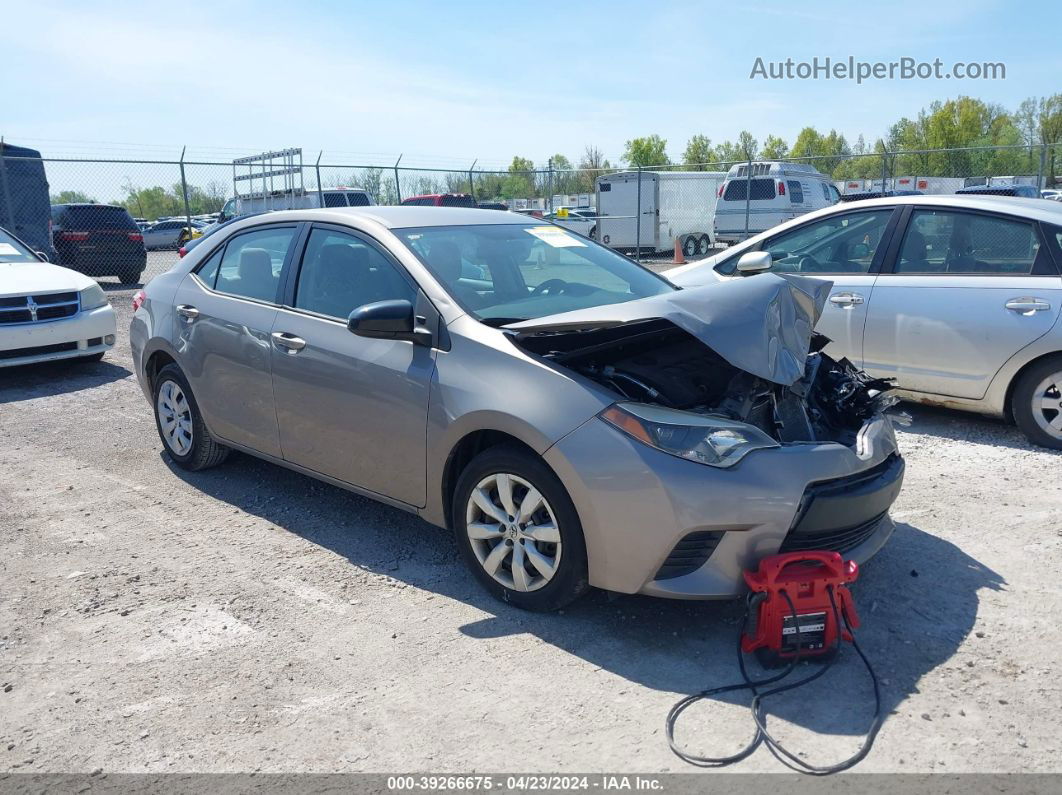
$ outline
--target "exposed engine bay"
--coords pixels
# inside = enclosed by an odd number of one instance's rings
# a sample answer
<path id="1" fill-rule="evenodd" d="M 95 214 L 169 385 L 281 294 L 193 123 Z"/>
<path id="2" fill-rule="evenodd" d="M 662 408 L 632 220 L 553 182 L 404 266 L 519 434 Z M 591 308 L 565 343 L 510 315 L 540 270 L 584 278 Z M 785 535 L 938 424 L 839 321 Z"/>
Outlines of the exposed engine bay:
<path id="1" fill-rule="evenodd" d="M 769 381 L 735 367 L 694 336 L 669 321 L 657 318 L 615 327 L 542 332 L 514 338 L 521 347 L 604 385 L 623 399 L 716 416 L 751 424 L 781 443 L 832 441 L 852 446 L 865 420 L 893 405 L 896 399 L 886 393 L 892 386 L 889 379 L 873 379 L 844 359 L 836 361 L 821 351 L 830 341 L 821 335 L 813 334 L 803 376 L 790 385 Z"/>

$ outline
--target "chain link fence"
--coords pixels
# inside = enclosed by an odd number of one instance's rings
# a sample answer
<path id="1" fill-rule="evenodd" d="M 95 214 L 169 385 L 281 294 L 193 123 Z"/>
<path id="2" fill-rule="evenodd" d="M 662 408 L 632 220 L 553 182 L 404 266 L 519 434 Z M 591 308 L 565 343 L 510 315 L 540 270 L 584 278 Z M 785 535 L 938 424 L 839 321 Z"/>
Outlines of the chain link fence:
<path id="1" fill-rule="evenodd" d="M 698 258 L 802 214 L 841 201 L 904 193 L 949 194 L 962 190 L 1036 195 L 1062 185 L 1062 146 L 1006 146 L 867 153 L 602 169 L 582 168 L 559 170 L 551 168 L 497 170 L 421 168 L 401 165 L 346 165 L 327 162 L 323 155 L 313 162 L 303 161 L 300 150 L 285 150 L 272 159 L 244 158 L 237 161 L 98 159 L 39 157 L 35 151 L 0 143 L 0 225 L 59 263 L 99 277 L 145 280 L 168 268 L 176 259 L 178 249 L 219 218 L 264 210 L 304 207 L 408 203 L 492 207 L 540 216 L 640 259 L 663 262 L 678 254 L 687 259 Z M 110 212 L 72 209 L 89 203 L 117 208 Z"/>

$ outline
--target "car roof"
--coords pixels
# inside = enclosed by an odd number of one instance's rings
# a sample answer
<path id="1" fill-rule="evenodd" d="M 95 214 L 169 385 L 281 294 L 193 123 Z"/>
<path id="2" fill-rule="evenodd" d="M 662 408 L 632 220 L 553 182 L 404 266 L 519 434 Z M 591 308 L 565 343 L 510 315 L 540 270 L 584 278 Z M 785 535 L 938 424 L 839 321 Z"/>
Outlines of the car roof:
<path id="1" fill-rule="evenodd" d="M 344 223 L 357 219 L 371 221 L 389 229 L 413 227 L 503 224 L 521 224 L 536 223 L 536 220 L 510 212 L 471 207 L 385 206 L 374 205 L 363 207 L 345 207 L 297 210 L 275 211 L 268 214 L 270 222 L 313 221 Z"/>
<path id="2" fill-rule="evenodd" d="M 870 199 L 837 204 L 815 212 L 800 216 L 792 222 L 805 222 L 811 218 L 826 215 L 841 209 L 847 211 L 863 207 L 911 205 L 976 209 L 1012 215 L 1019 215 L 1053 224 L 1062 224 L 1062 203 L 1036 198 L 985 195 L 981 194 L 929 194 L 899 196 Z"/>

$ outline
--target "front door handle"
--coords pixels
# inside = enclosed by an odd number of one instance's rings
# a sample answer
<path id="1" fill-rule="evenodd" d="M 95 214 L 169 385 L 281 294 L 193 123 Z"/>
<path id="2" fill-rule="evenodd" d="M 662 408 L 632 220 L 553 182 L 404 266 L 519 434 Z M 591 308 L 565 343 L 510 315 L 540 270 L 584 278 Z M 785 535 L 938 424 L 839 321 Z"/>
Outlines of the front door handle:
<path id="1" fill-rule="evenodd" d="M 1006 309 L 1025 315 L 1031 315 L 1039 311 L 1046 311 L 1051 309 L 1051 304 L 1041 299 L 1033 297 L 1023 297 L 1010 300 L 1005 305 Z"/>
<path id="2" fill-rule="evenodd" d="M 828 300 L 832 303 L 843 308 L 848 308 L 855 305 L 863 304 L 865 300 L 861 294 L 848 292 L 842 292 L 831 295 Z"/>
<path id="3" fill-rule="evenodd" d="M 187 305 L 180 305 L 175 308 L 178 314 L 190 321 L 197 319 L 200 313 L 198 309 L 193 306 Z"/>
<path id="4" fill-rule="evenodd" d="M 274 332 L 270 335 L 275 345 L 283 349 L 290 354 L 294 354 L 303 349 L 306 345 L 305 340 L 291 334 L 282 332 Z"/>

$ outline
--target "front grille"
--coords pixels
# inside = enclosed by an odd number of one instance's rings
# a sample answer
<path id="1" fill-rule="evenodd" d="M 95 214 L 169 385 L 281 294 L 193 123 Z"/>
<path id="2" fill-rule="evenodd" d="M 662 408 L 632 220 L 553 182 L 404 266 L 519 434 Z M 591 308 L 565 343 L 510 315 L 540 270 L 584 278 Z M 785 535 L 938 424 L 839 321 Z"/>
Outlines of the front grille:
<path id="1" fill-rule="evenodd" d="M 0 351 L 0 359 L 12 359 L 24 357 L 76 350 L 78 346 L 77 342 L 69 342 L 50 345 L 22 348 Z"/>
<path id="2" fill-rule="evenodd" d="M 669 579 L 685 575 L 695 571 L 705 564 L 718 545 L 726 531 L 695 531 L 684 536 L 675 546 L 654 577 L 655 580 Z"/>
<path id="3" fill-rule="evenodd" d="M 80 307 L 78 292 L 65 292 L 63 293 L 44 294 L 25 296 L 7 297 L 0 299 L 0 325 L 8 325 L 45 322 L 69 318 L 79 313 Z"/>
<path id="4" fill-rule="evenodd" d="M 828 533 L 813 535 L 800 535 L 792 532 L 788 535 L 779 550 L 780 553 L 809 551 L 814 550 L 836 551 L 842 554 L 858 546 L 868 539 L 876 531 L 878 523 L 887 515 L 883 513 L 862 524 Z"/>

